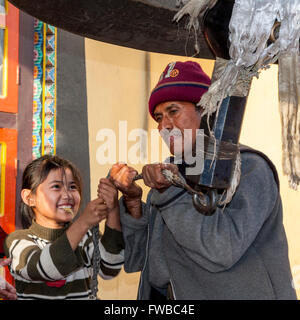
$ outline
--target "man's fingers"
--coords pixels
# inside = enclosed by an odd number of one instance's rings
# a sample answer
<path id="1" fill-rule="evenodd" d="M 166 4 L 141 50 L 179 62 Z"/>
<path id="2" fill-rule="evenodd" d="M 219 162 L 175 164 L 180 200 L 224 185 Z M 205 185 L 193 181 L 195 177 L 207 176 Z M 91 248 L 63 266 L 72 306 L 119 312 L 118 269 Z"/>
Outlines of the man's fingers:
<path id="1" fill-rule="evenodd" d="M 162 163 L 161 166 L 162 170 L 169 170 L 175 174 L 178 174 L 179 172 L 178 166 L 174 164 L 170 164 Z"/>
<path id="2" fill-rule="evenodd" d="M 114 178 L 117 173 L 118 173 L 120 169 L 126 165 L 127 164 L 121 163 L 117 163 L 113 165 L 110 171 L 110 177 Z"/>
<path id="3" fill-rule="evenodd" d="M 1 260 L 0 261 L 0 266 L 5 266 L 10 264 L 11 263 L 11 259 L 9 258 Z"/>
<path id="4" fill-rule="evenodd" d="M 6 283 L 6 290 L 10 292 L 11 294 L 15 294 L 16 293 L 16 289 L 10 284 L 7 282 Z"/>
<path id="5" fill-rule="evenodd" d="M 17 298 L 16 293 L 16 289 L 4 279 L 2 278 L 0 278 L 0 298 L 9 299 L 9 300 L 13 300 Z M 10 258 L 5 260 L 9 260 L 4 262 L 10 262 L 10 261 Z"/>
<path id="6" fill-rule="evenodd" d="M 111 172 L 111 177 L 115 180 L 119 180 L 122 175 L 123 175 L 126 170 L 127 172 L 127 167 L 128 169 L 127 165 L 124 164 L 124 165 L 118 168 L 118 170 L 115 170 L 112 174 Z"/>
<path id="7" fill-rule="evenodd" d="M 122 184 L 126 184 L 128 179 L 129 171 L 128 173 L 128 168 L 124 166 L 124 168 L 123 166 L 119 172 L 118 172 L 116 176 L 116 180 L 120 181 Z"/>
<path id="8" fill-rule="evenodd" d="M 11 300 L 16 300 L 17 298 L 16 293 L 12 293 L 6 290 L 0 290 L 0 298 Z"/>
<path id="9" fill-rule="evenodd" d="M 144 166 L 143 171 L 143 179 L 145 184 L 151 188 L 154 188 L 159 189 L 169 187 L 171 184 L 165 177 L 162 172 L 163 169 L 168 167 L 163 164 L 157 163 L 159 164 L 153 164 Z"/>

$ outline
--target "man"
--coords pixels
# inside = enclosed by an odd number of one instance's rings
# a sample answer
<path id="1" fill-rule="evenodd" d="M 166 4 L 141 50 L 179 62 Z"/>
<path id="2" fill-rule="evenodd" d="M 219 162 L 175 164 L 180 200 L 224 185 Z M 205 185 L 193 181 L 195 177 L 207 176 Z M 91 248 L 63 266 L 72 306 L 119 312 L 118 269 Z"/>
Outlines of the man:
<path id="1" fill-rule="evenodd" d="M 16 293 L 16 289 L 11 285 L 4 279 L 0 276 L 0 299 L 12 300 L 16 300 L 17 298 Z M 0 269 L 5 266 L 9 265 L 11 261 L 11 259 L 5 259 L 1 261 L 0 262 Z"/>
<path id="2" fill-rule="evenodd" d="M 1 276 L 1 272 L 0 275 L 0 299 L 15 300 L 17 297 L 15 288 L 11 285 L 3 278 Z M 5 231 L 3 230 L 1 226 L 0 227 L 0 270 L 11 263 L 11 259 L 3 259 L 4 255 L 4 251 L 3 247 L 4 239 L 5 239 L 7 235 Z"/>
<path id="3" fill-rule="evenodd" d="M 124 164 L 117 164 L 112 167 L 111 176 L 115 185 L 124 195 L 120 200 L 121 221 L 125 244 L 125 272 L 142 271 L 137 299 L 150 299 L 154 300 L 177 299 L 297 299 L 293 288 L 288 255 L 288 247 L 282 220 L 282 209 L 280 196 L 271 165 L 266 159 L 253 152 L 243 152 L 240 183 L 232 200 L 225 208 L 217 208 L 213 215 L 207 216 L 198 212 L 193 205 L 192 196 L 183 190 L 170 184 L 162 174 L 162 170 L 167 168 L 177 174 L 178 168 L 173 164 L 150 164 L 143 168 L 143 179 L 145 184 L 151 188 L 146 203 L 141 202 L 142 190 L 134 181 L 136 171 Z M 195 106 L 210 84 L 210 80 L 196 62 L 177 62 L 167 65 L 157 85 L 152 92 L 149 101 L 149 112 L 156 121 L 160 131 L 165 129 L 171 132 L 174 128 L 179 129 L 184 138 L 186 128 L 192 130 L 191 140 L 194 147 L 196 132 L 200 125 L 201 111 Z M 175 153 L 176 137 L 171 134 L 169 147 L 171 153 Z M 185 145 L 181 143 L 183 157 Z"/>

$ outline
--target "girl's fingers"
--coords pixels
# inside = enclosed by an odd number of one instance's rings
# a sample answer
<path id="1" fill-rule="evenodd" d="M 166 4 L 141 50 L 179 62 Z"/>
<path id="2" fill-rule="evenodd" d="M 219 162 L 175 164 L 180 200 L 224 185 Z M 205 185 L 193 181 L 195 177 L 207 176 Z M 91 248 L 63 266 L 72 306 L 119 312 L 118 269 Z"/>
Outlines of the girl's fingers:
<path id="1" fill-rule="evenodd" d="M 111 180 L 106 178 L 101 178 L 99 182 L 100 187 L 101 186 L 105 186 L 109 187 L 114 188 L 114 186 Z"/>
<path id="2" fill-rule="evenodd" d="M 99 189 L 99 193 L 104 193 L 102 192 L 111 193 L 117 193 L 116 187 L 113 186 L 113 187 L 109 185 L 100 185 Z"/>
<path id="3" fill-rule="evenodd" d="M 108 187 L 104 187 L 100 189 L 99 193 L 100 195 L 104 195 L 112 197 L 112 198 L 118 194 L 118 192 L 116 188 L 115 187 L 113 188 Z"/>
<path id="4" fill-rule="evenodd" d="M 98 197 L 98 198 L 92 201 L 95 206 L 96 207 L 104 204 L 105 201 L 104 200 L 102 197 Z"/>
<path id="5" fill-rule="evenodd" d="M 98 212 L 107 210 L 107 205 L 104 203 L 97 205 L 97 207 L 95 209 L 96 212 Z"/>

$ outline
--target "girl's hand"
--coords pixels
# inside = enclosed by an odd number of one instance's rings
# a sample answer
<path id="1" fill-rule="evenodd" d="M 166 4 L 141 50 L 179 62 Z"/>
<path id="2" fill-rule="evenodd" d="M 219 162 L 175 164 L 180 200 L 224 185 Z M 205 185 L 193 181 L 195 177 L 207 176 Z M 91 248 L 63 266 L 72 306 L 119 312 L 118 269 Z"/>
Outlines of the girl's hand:
<path id="1" fill-rule="evenodd" d="M 98 197 L 102 199 L 103 199 L 106 204 L 108 211 L 110 211 L 115 210 L 118 206 L 118 190 L 110 180 L 111 179 L 101 178 L 99 182 L 97 192 Z"/>
<path id="2" fill-rule="evenodd" d="M 108 211 L 107 207 L 103 199 L 97 199 L 90 201 L 87 205 L 85 209 L 75 221 L 69 227 L 66 232 L 71 248 L 75 251 L 78 245 L 82 238 L 88 230 L 97 225 L 104 219 L 107 217 Z"/>
<path id="3" fill-rule="evenodd" d="M 108 210 L 108 214 L 106 222 L 106 225 L 113 229 L 115 229 L 121 231 L 120 217 L 119 212 L 118 191 L 118 190 L 114 185 L 110 179 L 102 178 L 99 182 L 97 193 L 99 198 L 104 200 L 107 206 Z"/>
<path id="4" fill-rule="evenodd" d="M 142 195 L 142 188 L 135 183 L 134 178 L 137 174 L 136 170 L 130 167 L 125 164 L 121 164 L 117 163 L 111 168 L 110 175 L 110 179 L 116 187 L 122 192 L 124 197 L 124 201 L 128 210 L 133 217 L 137 219 L 141 217 L 142 211 L 141 212 L 142 205 L 141 201 Z"/>
<path id="5" fill-rule="evenodd" d="M 108 211 L 107 205 L 106 205 L 104 200 L 102 198 L 98 198 L 88 203 L 84 211 L 80 216 L 78 219 L 79 220 L 80 218 L 80 222 L 85 224 L 88 228 L 89 229 L 94 226 L 98 224 L 107 217 Z"/>

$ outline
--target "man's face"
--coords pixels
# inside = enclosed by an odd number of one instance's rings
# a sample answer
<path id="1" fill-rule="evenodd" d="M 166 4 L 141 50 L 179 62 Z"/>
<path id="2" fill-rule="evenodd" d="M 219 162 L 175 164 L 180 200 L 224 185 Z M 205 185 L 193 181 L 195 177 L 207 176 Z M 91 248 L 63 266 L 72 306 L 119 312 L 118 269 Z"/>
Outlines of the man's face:
<path id="1" fill-rule="evenodd" d="M 179 149 L 182 151 L 182 157 L 184 154 L 184 148 L 194 148 L 195 143 L 196 139 L 196 130 L 200 128 L 201 116 L 200 112 L 197 111 L 194 104 L 190 102 L 176 101 L 167 101 L 169 102 L 164 102 L 157 105 L 154 111 L 154 117 L 158 125 L 157 127 L 161 134 L 166 131 L 170 133 L 169 135 L 170 143 L 169 147 L 171 154 L 176 155 Z M 176 131 L 180 133 L 180 135 L 176 134 Z M 191 134 L 187 134 L 189 130 Z M 186 131 L 185 129 L 191 129 Z"/>

